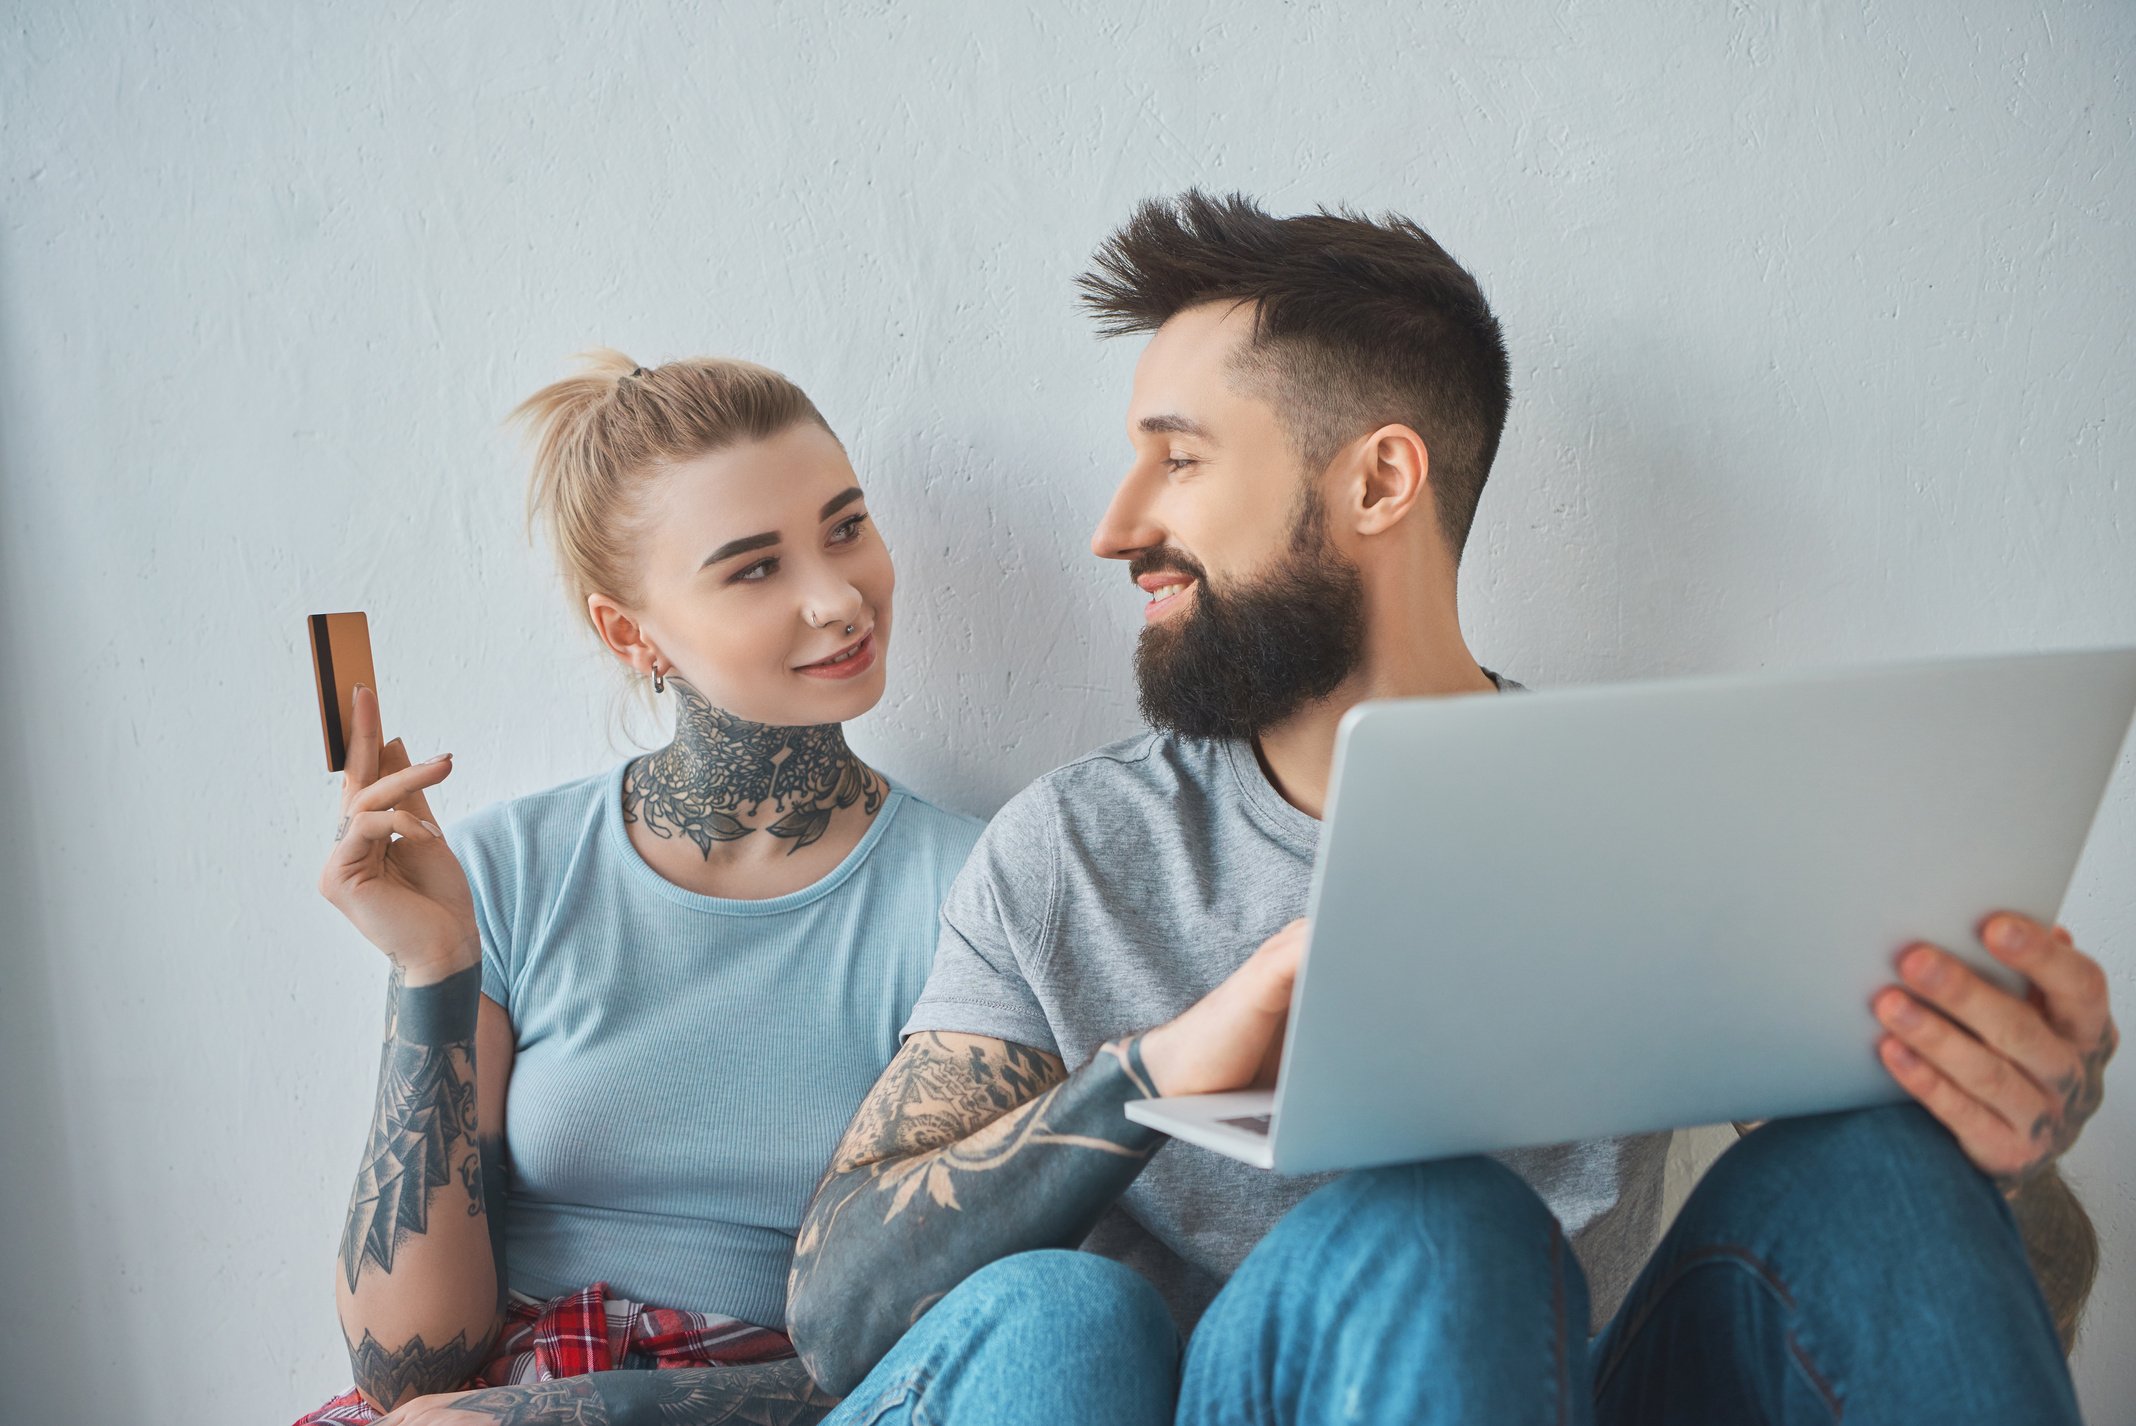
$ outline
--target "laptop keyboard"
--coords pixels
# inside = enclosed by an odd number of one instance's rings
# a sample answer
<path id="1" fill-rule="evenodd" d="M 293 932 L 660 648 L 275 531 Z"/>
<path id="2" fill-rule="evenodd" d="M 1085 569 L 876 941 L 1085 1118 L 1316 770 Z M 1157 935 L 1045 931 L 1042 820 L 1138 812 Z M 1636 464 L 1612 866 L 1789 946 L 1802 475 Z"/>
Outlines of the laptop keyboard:
<path id="1" fill-rule="evenodd" d="M 1236 1127 L 1251 1133 L 1266 1135 L 1270 1132 L 1271 1116 L 1266 1114 L 1219 1119 L 1218 1123 Z"/>

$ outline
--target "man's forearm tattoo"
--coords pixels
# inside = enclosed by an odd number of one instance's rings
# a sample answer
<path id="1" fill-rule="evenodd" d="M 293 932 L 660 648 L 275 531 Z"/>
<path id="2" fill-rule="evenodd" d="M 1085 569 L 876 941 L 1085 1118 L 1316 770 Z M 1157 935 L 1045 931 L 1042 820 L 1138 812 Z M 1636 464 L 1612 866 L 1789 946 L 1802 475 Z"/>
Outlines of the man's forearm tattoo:
<path id="1" fill-rule="evenodd" d="M 1124 1103 L 1155 1093 L 1140 1058 L 1140 1037 L 1104 1045 L 1089 1063 L 1067 1076 L 1058 1057 L 997 1041 L 968 1042 L 960 1049 L 939 1035 L 914 1035 L 864 1103 L 801 1222 L 789 1288 L 790 1326 L 805 1364 L 828 1389 L 847 1391 L 927 1308 L 978 1268 L 1016 1251 L 1078 1244 L 1165 1141 L 1160 1133 L 1125 1119 Z"/>
<path id="2" fill-rule="evenodd" d="M 838 1401 L 818 1390 L 799 1361 L 790 1359 L 771 1363 L 723 1367 L 602 1372 L 525 1386 L 483 1390 L 451 1402 L 451 1409 L 512 1426 L 805 1426 L 820 1421 Z"/>
<path id="3" fill-rule="evenodd" d="M 792 843 L 789 854 L 822 838 L 836 812 L 859 803 L 871 818 L 882 804 L 887 784 L 850 751 L 840 725 L 786 726 L 753 723 L 716 708 L 686 681 L 670 677 L 679 699 L 675 737 L 666 748 L 635 758 L 624 771 L 623 812 L 625 823 L 640 823 L 660 838 L 688 837 L 707 857 L 715 844 L 738 840 L 760 830 Z"/>
<path id="4" fill-rule="evenodd" d="M 366 1263 L 390 1274 L 397 1248 L 407 1238 L 427 1231 L 431 1194 L 463 1174 L 478 1173 L 475 1076 L 474 1043 L 479 996 L 479 968 L 470 967 L 436 984 L 408 989 L 398 968 L 393 973 L 374 1118 L 346 1220 L 339 1260 L 352 1293 Z"/>

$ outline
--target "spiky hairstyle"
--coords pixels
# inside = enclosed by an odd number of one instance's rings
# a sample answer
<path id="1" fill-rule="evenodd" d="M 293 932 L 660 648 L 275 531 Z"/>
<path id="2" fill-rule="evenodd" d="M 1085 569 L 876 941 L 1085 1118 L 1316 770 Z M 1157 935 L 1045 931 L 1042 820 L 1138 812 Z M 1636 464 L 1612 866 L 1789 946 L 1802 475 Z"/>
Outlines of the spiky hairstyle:
<path id="1" fill-rule="evenodd" d="M 1212 301 L 1252 302 L 1255 323 L 1237 364 L 1245 388 L 1273 404 L 1309 476 L 1319 474 L 1342 445 L 1382 425 L 1403 423 L 1421 435 L 1430 454 L 1430 479 L 1439 525 L 1457 556 L 1464 545 L 1504 427 L 1510 399 L 1510 366 L 1499 325 L 1474 278 L 1416 223 L 1392 213 L 1377 220 L 1343 210 L 1275 218 L 1242 194 L 1218 198 L 1193 189 L 1173 198 L 1148 200 L 1102 244 L 1077 285 L 1106 337 L 1155 330 L 1180 311 Z"/>

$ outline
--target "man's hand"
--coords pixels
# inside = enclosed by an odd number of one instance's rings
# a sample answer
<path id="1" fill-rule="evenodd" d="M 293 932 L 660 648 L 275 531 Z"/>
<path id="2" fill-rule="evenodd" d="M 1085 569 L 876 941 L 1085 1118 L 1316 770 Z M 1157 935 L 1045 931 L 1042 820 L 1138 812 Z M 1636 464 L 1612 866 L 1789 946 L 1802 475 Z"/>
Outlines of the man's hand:
<path id="1" fill-rule="evenodd" d="M 1172 1021 L 1146 1033 L 1141 1040 L 1142 1061 L 1158 1093 L 1165 1096 L 1222 1092 L 1273 1084 L 1294 983 L 1308 936 L 1308 922 L 1299 918 L 1276 932 L 1219 986 Z"/>
<path id="2" fill-rule="evenodd" d="M 1988 917 L 1980 931 L 1991 955 L 2030 981 L 2022 1000 L 1994 985 L 1934 945 L 1916 943 L 1900 953 L 1897 970 L 1906 987 L 1886 986 L 1873 999 L 1874 1014 L 1890 1032 L 1878 1044 L 1879 1057 L 1896 1080 L 1952 1131 L 1970 1159 L 2010 1197 L 2070 1147 L 2103 1098 L 2103 1069 L 2119 1043 L 2109 1010 L 2107 981 L 2100 966 L 2074 947 L 2069 933 L 2005 911 Z"/>

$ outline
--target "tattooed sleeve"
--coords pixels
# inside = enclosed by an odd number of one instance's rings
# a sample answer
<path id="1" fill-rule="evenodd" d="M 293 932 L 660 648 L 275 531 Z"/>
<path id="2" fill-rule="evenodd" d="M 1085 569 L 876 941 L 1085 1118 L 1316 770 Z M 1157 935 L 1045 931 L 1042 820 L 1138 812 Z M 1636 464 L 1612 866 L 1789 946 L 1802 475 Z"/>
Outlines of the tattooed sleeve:
<path id="1" fill-rule="evenodd" d="M 1079 1244 L 1163 1142 L 1161 1134 L 1125 1119 L 1123 1105 L 1153 1093 L 1140 1061 L 1139 1038 L 1108 1045 L 1071 1076 L 1055 1056 L 988 1037 L 925 1033 L 911 1037 L 864 1102 L 803 1218 L 789 1288 L 789 1329 L 811 1375 L 829 1391 L 848 1392 L 925 1311 L 972 1272 L 1015 1251 Z"/>
<path id="2" fill-rule="evenodd" d="M 789 1360 L 759 1365 L 603 1372 L 531 1385 L 483 1390 L 451 1401 L 452 1411 L 510 1426 L 805 1426 L 820 1421 L 838 1401 L 817 1389 L 798 1360 Z"/>
<path id="3" fill-rule="evenodd" d="M 344 1228 L 339 1266 L 352 1295 L 367 1272 L 390 1276 L 406 1243 L 428 1232 L 437 1191 L 457 1184 L 463 1192 L 449 1195 L 449 1211 L 487 1217 L 492 1262 L 497 1269 L 501 1310 L 501 1143 L 495 1136 L 478 1137 L 474 1056 L 480 988 L 479 967 L 471 967 L 435 984 L 410 989 L 397 969 L 391 983 L 378 1089 L 372 1124 Z M 465 1383 L 481 1364 L 497 1324 L 493 1321 L 434 1346 L 419 1335 L 388 1349 L 365 1327 L 349 1346 L 356 1384 L 372 1402 L 387 1406 L 411 1396 L 453 1389 Z"/>

